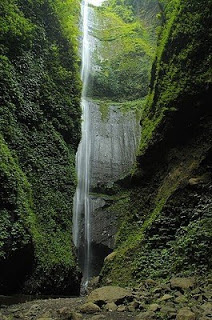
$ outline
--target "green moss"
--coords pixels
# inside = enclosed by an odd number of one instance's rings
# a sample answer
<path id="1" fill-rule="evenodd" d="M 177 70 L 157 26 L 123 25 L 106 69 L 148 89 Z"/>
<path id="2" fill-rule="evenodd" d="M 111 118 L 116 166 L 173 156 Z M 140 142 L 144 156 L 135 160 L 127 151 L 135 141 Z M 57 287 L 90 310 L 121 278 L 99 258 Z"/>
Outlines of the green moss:
<path id="1" fill-rule="evenodd" d="M 0 209 L 1 213 L 1 219 L 0 223 L 1 227 L 0 250 L 0 257 L 5 260 L 6 260 L 11 253 L 17 251 L 22 247 L 27 245 L 30 241 L 31 236 L 30 235 L 35 223 L 35 216 L 33 210 L 32 194 L 31 187 L 26 177 L 22 171 L 16 159 L 11 153 L 4 140 L 0 134 L 0 160 L 1 201 L 1 205 Z M 12 217 L 12 212 L 16 216 Z"/>
<path id="2" fill-rule="evenodd" d="M 79 288 L 78 270 L 73 252 L 71 237 L 72 223 L 72 201 L 76 186 L 75 159 L 75 154 L 80 137 L 81 114 L 80 105 L 80 84 L 76 41 L 78 16 L 80 7 L 78 1 L 45 1 L 5 0 L 0 4 L 3 15 L 4 27 L 0 32 L 0 39 L 3 44 L 0 48 L 0 92 L 1 97 L 0 118 L 0 131 L 3 137 L 4 146 L 10 153 L 9 160 L 4 160 L 5 166 L 1 166 L 2 173 L 0 180 L 1 185 L 5 185 L 3 216 L 2 227 L 4 231 L 1 243 L 1 262 L 6 264 L 15 256 L 15 251 L 19 252 L 29 244 L 33 260 L 29 262 L 29 269 L 33 271 L 33 275 L 25 285 L 26 290 L 33 292 L 57 293 L 62 292 L 66 293 L 77 292 Z M 18 285 L 23 285 L 23 278 Z M 10 290 L 8 285 L 5 290 Z"/>
<path id="3" fill-rule="evenodd" d="M 182 108 L 184 96 L 195 100 L 195 96 L 200 94 L 211 81 L 212 77 L 210 65 L 211 55 L 208 51 L 209 31 L 206 32 L 210 17 L 211 2 L 206 1 L 199 4 L 198 1 L 188 1 L 171 1 L 165 5 L 166 22 L 161 31 L 160 37 L 152 72 L 151 91 L 142 115 L 142 133 L 140 149 L 140 154 L 144 154 L 149 145 L 153 144 L 157 139 L 156 135 L 159 127 L 163 122 L 164 118 L 168 119 L 175 116 L 175 112 Z"/>
<path id="4" fill-rule="evenodd" d="M 135 285 L 143 279 L 147 277 L 156 278 L 160 277 L 165 278 L 170 277 L 172 273 L 181 271 L 182 270 L 186 273 L 191 274 L 194 270 L 208 270 L 209 262 L 204 250 L 202 250 L 204 244 L 208 247 L 210 235 L 209 230 L 204 229 L 200 232 L 198 241 L 194 230 L 204 224 L 204 220 L 199 224 L 198 220 L 189 224 L 187 228 L 181 230 L 175 241 L 170 240 L 178 228 L 179 223 L 177 214 L 171 212 L 175 206 L 174 204 L 169 210 L 170 204 L 175 195 L 191 175 L 198 167 L 202 160 L 209 145 L 206 141 L 197 147 L 195 143 L 189 148 L 175 151 L 179 160 L 173 163 L 166 174 L 159 172 L 160 182 L 155 185 L 152 180 L 154 193 L 150 188 L 135 187 L 129 191 L 129 195 L 126 199 L 118 201 L 116 205 L 112 205 L 111 212 L 122 212 L 120 225 L 116 238 L 115 256 L 113 260 L 106 262 L 102 271 L 102 284 L 108 277 L 115 284 L 124 286 Z M 198 246 L 196 257 L 192 260 L 191 253 Z M 193 265 L 189 264 L 189 259 L 195 263 Z M 181 197 L 176 197 L 181 204 Z M 175 229 L 170 234 L 169 228 Z M 181 160 L 184 156 L 184 161 L 183 166 Z M 166 218 L 167 210 L 170 217 Z M 184 231 L 184 238 L 180 237 Z M 187 158 L 183 155 L 187 152 Z M 147 185 L 151 186 L 149 180 Z M 202 269 L 202 264 L 206 266 Z M 182 210 L 182 218 L 184 214 Z M 192 238 L 194 242 L 192 246 Z"/>
<path id="5" fill-rule="evenodd" d="M 110 108 L 109 104 L 108 104 L 103 101 L 101 101 L 99 105 L 99 110 L 101 113 L 101 117 L 102 121 L 107 121 L 109 114 L 109 108 Z"/>
<path id="6" fill-rule="evenodd" d="M 155 26 L 145 22 L 138 14 L 141 10 L 142 4 L 128 4 L 124 2 L 120 3 L 116 3 L 110 0 L 106 2 L 100 7 L 96 8 L 96 22 L 101 28 L 94 31 L 94 35 L 98 40 L 98 44 L 94 57 L 95 63 L 98 67 L 90 76 L 90 80 L 91 88 L 89 88 L 89 93 L 92 97 L 105 98 L 117 101 L 135 100 L 145 97 L 148 91 L 148 85 L 151 65 L 154 53 L 155 43 Z"/>

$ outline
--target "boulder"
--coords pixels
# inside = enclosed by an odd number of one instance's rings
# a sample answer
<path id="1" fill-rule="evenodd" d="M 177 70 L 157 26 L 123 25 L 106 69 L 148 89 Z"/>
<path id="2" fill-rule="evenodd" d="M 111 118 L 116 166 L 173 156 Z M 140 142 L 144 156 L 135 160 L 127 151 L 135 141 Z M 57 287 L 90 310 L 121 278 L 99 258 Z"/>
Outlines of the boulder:
<path id="1" fill-rule="evenodd" d="M 117 305 L 113 302 L 109 302 L 111 303 L 107 303 L 105 306 L 105 310 L 112 312 L 112 311 L 116 311 L 117 309 Z"/>
<path id="2" fill-rule="evenodd" d="M 171 288 L 174 289 L 180 289 L 184 290 L 193 288 L 194 287 L 196 282 L 195 279 L 196 278 L 191 277 L 189 278 L 173 278 L 170 280 Z"/>
<path id="3" fill-rule="evenodd" d="M 127 307 L 123 305 L 120 305 L 117 309 L 118 312 L 123 312 L 127 311 Z"/>
<path id="4" fill-rule="evenodd" d="M 161 309 L 160 305 L 156 304 L 152 304 L 149 306 L 149 310 L 154 312 L 160 310 Z"/>
<path id="5" fill-rule="evenodd" d="M 80 308 L 80 312 L 83 313 L 91 314 L 93 313 L 100 312 L 101 310 L 98 305 L 95 304 L 91 302 L 90 302 L 83 304 Z"/>
<path id="6" fill-rule="evenodd" d="M 118 303 L 122 303 L 125 299 L 129 301 L 130 300 L 132 299 L 132 292 L 130 289 L 126 289 L 116 286 L 106 286 L 97 289 L 91 292 L 91 293 L 88 297 L 88 301 L 100 305 L 106 304 L 111 302 Z"/>
<path id="7" fill-rule="evenodd" d="M 167 301 L 173 299 L 173 296 L 168 294 L 163 295 L 159 300 L 162 301 L 160 302 Z"/>
<path id="8" fill-rule="evenodd" d="M 182 308 L 178 311 L 177 315 L 176 320 L 196 320 L 196 316 L 195 313 L 192 312 L 190 308 L 184 307 L 186 308 Z"/>
<path id="9" fill-rule="evenodd" d="M 175 299 L 175 302 L 179 304 L 186 303 L 188 302 L 188 299 L 183 295 L 179 296 Z"/>

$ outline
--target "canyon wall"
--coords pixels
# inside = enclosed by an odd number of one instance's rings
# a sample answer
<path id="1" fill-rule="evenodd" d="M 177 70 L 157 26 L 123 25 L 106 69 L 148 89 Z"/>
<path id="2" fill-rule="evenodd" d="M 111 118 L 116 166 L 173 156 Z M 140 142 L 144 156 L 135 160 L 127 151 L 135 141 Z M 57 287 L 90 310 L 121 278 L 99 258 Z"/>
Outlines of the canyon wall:
<path id="1" fill-rule="evenodd" d="M 15 1 L 1 1 L 0 8 L 1 13 L 0 50 L 0 229 L 0 294 L 13 293 L 23 290 L 30 293 L 61 294 L 69 293 L 75 294 L 79 292 L 80 278 L 80 273 L 77 267 L 71 239 L 73 198 L 76 186 L 75 161 L 75 154 L 80 137 L 80 119 L 81 115 L 80 104 L 81 85 L 79 78 L 79 68 L 77 64 L 77 35 L 80 7 L 78 1 L 27 1 L 23 0 Z"/>

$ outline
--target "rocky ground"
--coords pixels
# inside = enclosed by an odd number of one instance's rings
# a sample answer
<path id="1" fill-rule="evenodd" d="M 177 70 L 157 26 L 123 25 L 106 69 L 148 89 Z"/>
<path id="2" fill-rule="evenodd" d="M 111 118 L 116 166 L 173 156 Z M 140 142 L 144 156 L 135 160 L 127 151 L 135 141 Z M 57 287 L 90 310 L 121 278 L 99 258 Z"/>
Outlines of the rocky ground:
<path id="1" fill-rule="evenodd" d="M 212 280 L 208 278 L 205 282 L 198 281 L 194 278 L 173 278 L 168 282 L 164 283 L 160 283 L 150 279 L 144 281 L 136 288 L 123 288 L 111 286 L 107 286 L 93 290 L 88 296 L 75 298 L 64 298 L 43 300 L 39 300 L 8 306 L 1 306 L 0 313 L 0 320 L 78 320 L 82 319 L 101 320 L 101 319 L 116 320 L 132 319 L 139 320 L 166 320 L 170 319 L 183 320 L 208 320 L 212 319 Z"/>

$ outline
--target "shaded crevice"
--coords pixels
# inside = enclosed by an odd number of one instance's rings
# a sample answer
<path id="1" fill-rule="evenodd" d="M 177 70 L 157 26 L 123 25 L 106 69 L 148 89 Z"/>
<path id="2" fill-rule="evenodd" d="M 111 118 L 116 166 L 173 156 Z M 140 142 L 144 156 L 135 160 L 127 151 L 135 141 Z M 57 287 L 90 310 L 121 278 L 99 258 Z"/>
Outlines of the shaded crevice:
<path id="1" fill-rule="evenodd" d="M 34 262 L 34 252 L 32 244 L 30 244 L 25 247 L 14 252 L 8 257 L 6 261 L 2 261 L 0 264 L 0 294 L 14 294 L 19 292 L 22 288 L 24 283 L 27 279 L 32 273 Z"/>

